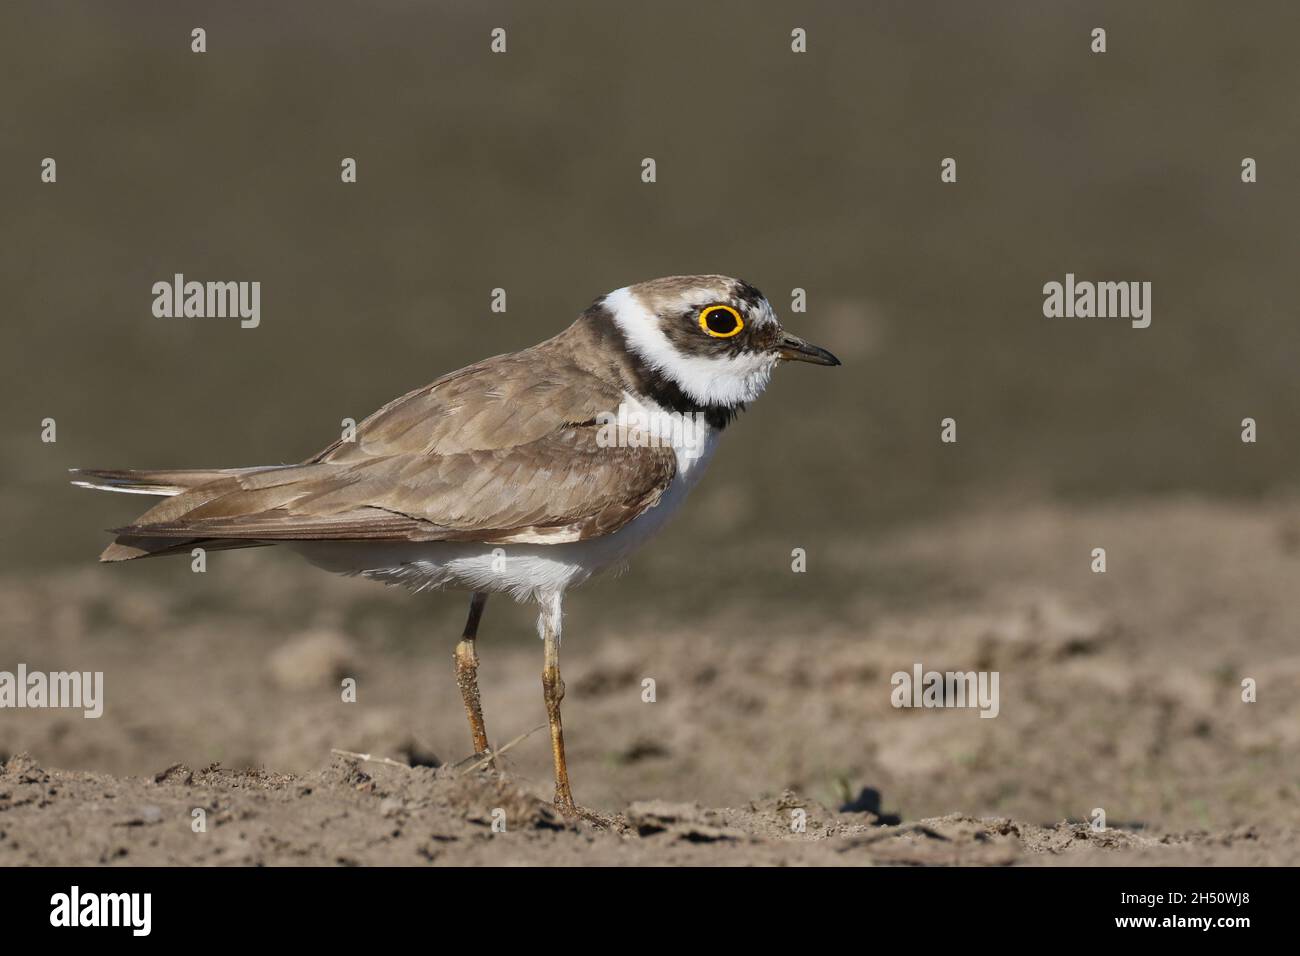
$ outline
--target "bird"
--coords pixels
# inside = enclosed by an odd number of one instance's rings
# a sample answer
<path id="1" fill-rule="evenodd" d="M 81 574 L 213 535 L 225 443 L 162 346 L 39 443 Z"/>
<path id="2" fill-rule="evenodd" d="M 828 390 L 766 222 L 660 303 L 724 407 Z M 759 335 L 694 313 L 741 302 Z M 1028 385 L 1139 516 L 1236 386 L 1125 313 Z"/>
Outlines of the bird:
<path id="1" fill-rule="evenodd" d="M 445 589 L 469 592 L 469 613 L 452 660 L 476 755 L 491 755 L 477 679 L 479 625 L 489 594 L 502 593 L 536 604 L 543 649 L 542 690 L 551 737 L 555 807 L 566 818 L 584 814 L 571 795 L 560 709 L 565 692 L 559 664 L 562 608 L 566 592 L 605 569 L 619 568 L 678 511 L 708 465 L 725 430 L 767 387 L 775 368 L 784 361 L 840 366 L 834 354 L 785 331 L 768 299 L 748 282 L 721 275 L 668 276 L 630 285 L 598 297 L 569 327 L 539 344 L 472 364 L 392 400 L 326 448 L 301 463 L 251 467 L 129 470 L 72 468 L 72 483 L 85 488 L 163 497 L 130 525 L 109 530 L 115 537 L 99 557 L 102 562 L 275 545 L 288 548 L 318 567 L 420 591 Z"/>

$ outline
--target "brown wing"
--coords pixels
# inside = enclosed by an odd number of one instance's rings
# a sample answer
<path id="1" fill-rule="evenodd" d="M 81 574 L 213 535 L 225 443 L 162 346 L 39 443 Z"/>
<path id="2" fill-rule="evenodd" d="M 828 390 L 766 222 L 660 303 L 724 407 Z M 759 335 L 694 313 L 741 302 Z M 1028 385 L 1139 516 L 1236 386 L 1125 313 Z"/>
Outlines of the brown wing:
<path id="1" fill-rule="evenodd" d="M 160 503 L 131 526 L 114 530 L 123 537 L 264 540 L 456 540 L 560 543 L 611 533 L 657 502 L 676 474 L 675 456 L 669 448 L 602 447 L 597 426 L 570 427 L 525 445 L 447 455 L 400 455 L 349 462 L 321 462 L 222 479 Z"/>
<path id="2" fill-rule="evenodd" d="M 572 329 L 527 350 L 495 357 L 457 371 L 390 402 L 359 424 L 355 442 L 336 441 L 309 461 L 314 462 L 350 462 L 397 455 L 448 455 L 470 451 L 500 449 L 529 444 L 567 426 L 592 422 L 600 412 L 616 411 L 622 389 L 599 379 L 575 360 L 578 344 L 567 340 L 579 330 Z"/>
<path id="3" fill-rule="evenodd" d="M 616 412 L 623 390 L 578 360 L 587 350 L 565 338 L 582 333 L 577 324 L 559 336 L 526 350 L 476 363 L 389 403 L 358 425 L 356 442 L 336 442 L 303 464 L 229 472 L 159 503 L 130 526 L 117 530 L 118 542 L 103 554 L 107 561 L 176 551 L 179 541 L 230 542 L 230 546 L 287 540 L 455 540 L 560 543 L 611 533 L 657 502 L 677 471 L 671 448 L 604 447 L 595 421 L 602 412 Z"/>

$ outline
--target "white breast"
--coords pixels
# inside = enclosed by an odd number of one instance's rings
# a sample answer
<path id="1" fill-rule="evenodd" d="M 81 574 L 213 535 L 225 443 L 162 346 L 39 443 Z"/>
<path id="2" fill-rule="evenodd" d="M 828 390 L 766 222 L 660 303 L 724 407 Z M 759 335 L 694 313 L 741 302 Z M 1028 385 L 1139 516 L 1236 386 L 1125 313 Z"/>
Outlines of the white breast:
<path id="1" fill-rule="evenodd" d="M 677 474 L 658 502 L 612 534 L 581 541 L 557 544 L 513 544 L 497 545 L 455 542 L 398 543 L 382 542 L 295 542 L 288 545 L 317 566 L 334 572 L 358 575 L 419 591 L 444 588 L 490 592 L 508 592 L 518 600 L 546 600 L 608 568 L 621 565 L 665 524 L 681 505 L 704 472 L 716 448 L 720 433 L 702 421 L 673 431 L 669 413 L 625 395 L 628 413 L 658 422 L 663 443 L 672 445 L 677 459 Z"/>

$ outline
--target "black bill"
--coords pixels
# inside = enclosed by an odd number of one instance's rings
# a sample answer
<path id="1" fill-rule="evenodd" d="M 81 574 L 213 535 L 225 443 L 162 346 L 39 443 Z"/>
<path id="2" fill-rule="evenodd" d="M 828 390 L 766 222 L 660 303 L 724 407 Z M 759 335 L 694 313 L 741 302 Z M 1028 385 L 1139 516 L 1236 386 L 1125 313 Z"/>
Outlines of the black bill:
<path id="1" fill-rule="evenodd" d="M 777 347 L 778 353 L 783 360 L 798 361 L 827 366 L 837 366 L 842 364 L 832 353 L 825 349 L 809 343 L 786 332 Z"/>

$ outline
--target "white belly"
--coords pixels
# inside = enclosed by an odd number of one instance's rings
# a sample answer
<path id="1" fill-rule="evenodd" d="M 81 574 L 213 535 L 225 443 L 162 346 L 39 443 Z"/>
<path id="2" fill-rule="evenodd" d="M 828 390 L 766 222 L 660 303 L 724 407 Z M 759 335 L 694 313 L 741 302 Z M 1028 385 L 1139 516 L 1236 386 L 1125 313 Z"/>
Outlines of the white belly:
<path id="1" fill-rule="evenodd" d="M 678 468 L 673 481 L 658 503 L 612 534 L 583 541 L 557 544 L 494 544 L 455 542 L 292 542 L 287 545 L 317 566 L 338 573 L 361 576 L 418 591 L 445 588 L 474 591 L 510 593 L 516 600 L 542 600 L 557 596 L 602 570 L 620 566 L 673 516 L 704 471 L 716 447 L 718 433 L 711 429 L 694 451 L 676 448 Z"/>

